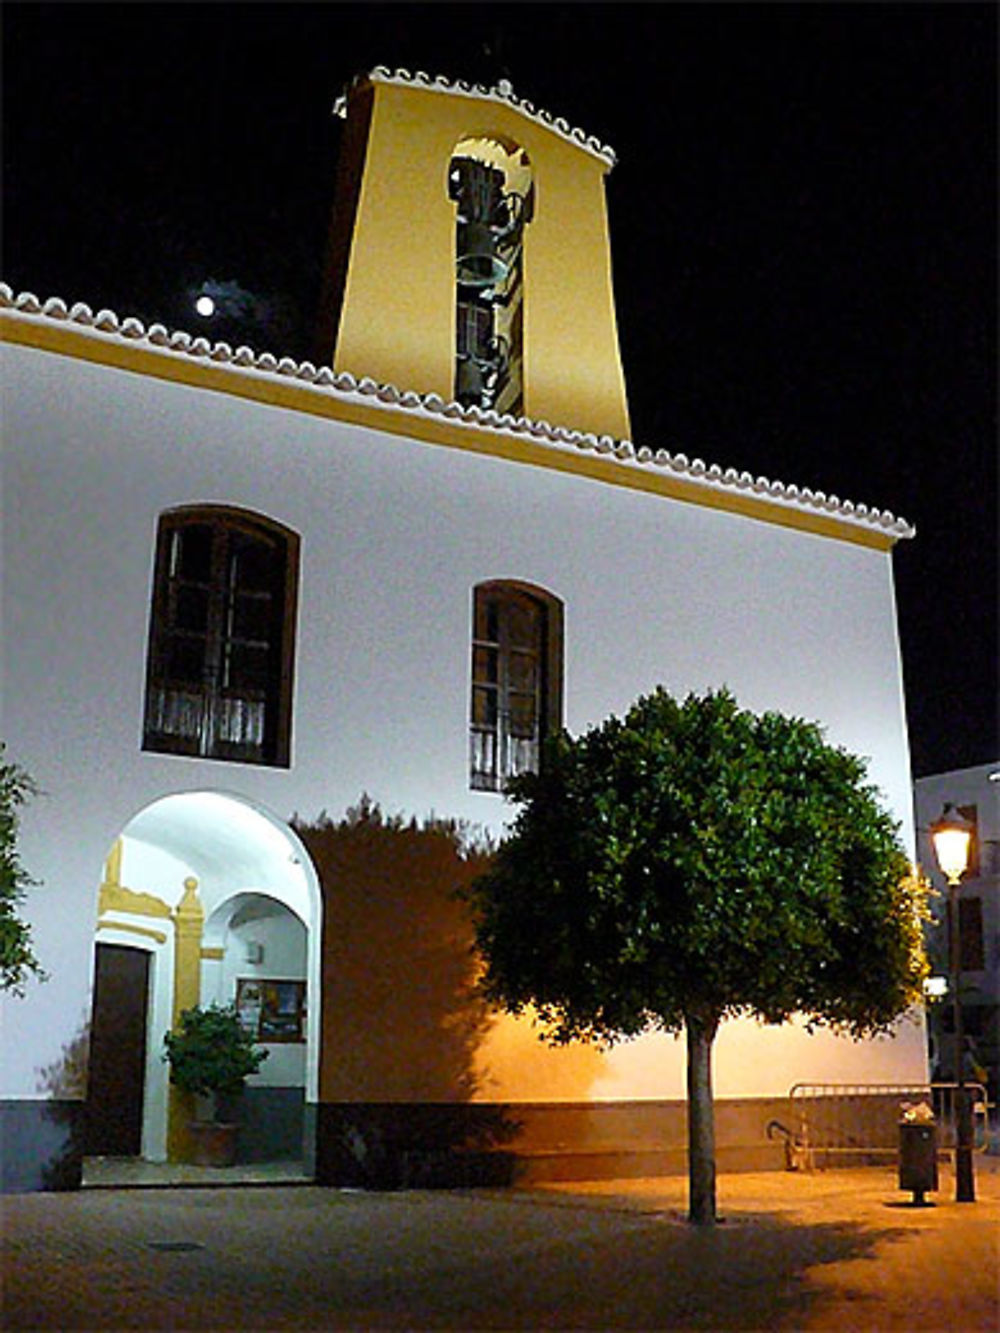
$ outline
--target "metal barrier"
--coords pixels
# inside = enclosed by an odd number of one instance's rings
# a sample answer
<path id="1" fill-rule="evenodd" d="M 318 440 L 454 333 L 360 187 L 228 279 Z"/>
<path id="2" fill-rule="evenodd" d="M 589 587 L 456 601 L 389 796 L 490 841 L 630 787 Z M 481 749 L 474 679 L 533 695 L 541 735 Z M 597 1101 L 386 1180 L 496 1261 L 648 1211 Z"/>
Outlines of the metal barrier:
<path id="1" fill-rule="evenodd" d="M 938 1148 L 945 1151 L 955 1148 L 955 1083 L 889 1084 L 799 1084 L 794 1084 L 789 1093 L 792 1129 L 787 1149 L 789 1166 L 810 1171 L 838 1164 L 875 1164 L 898 1155 L 898 1128 L 902 1104 L 924 1102 L 933 1108 L 938 1129 Z M 984 1153 L 988 1144 L 988 1110 L 985 1087 L 978 1083 L 966 1083 L 966 1091 L 972 1102 L 975 1150 Z"/>

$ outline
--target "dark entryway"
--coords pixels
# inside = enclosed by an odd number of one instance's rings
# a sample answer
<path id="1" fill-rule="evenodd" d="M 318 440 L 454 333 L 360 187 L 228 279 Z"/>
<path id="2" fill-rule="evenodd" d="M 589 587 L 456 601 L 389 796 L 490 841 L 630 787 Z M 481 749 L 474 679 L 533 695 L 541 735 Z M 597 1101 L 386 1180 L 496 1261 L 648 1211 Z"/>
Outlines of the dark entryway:
<path id="1" fill-rule="evenodd" d="M 136 1156 L 141 1153 L 149 981 L 149 952 L 118 945 L 97 944 L 89 1069 L 85 1154 L 97 1156 Z"/>

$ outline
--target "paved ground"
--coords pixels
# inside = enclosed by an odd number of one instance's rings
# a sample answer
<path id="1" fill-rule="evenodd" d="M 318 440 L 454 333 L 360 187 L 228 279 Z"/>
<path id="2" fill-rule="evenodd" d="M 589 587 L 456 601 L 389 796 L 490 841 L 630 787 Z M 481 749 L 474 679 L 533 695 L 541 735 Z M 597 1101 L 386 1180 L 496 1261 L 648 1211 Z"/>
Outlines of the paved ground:
<path id="1" fill-rule="evenodd" d="M 934 1207 L 913 1209 L 888 1170 L 729 1176 L 719 1182 L 725 1223 L 707 1232 L 684 1223 L 685 1182 L 672 1178 L 501 1192 L 362 1194 L 306 1186 L 89 1190 L 73 1194 L 8 1196 L 3 1202 L 3 1328 L 53 1330 L 510 1329 L 893 1330 L 968 1332 L 997 1328 L 1000 1177 L 995 1160 L 979 1169 L 977 1204 L 956 1205 L 951 1173 L 944 1171 Z"/>

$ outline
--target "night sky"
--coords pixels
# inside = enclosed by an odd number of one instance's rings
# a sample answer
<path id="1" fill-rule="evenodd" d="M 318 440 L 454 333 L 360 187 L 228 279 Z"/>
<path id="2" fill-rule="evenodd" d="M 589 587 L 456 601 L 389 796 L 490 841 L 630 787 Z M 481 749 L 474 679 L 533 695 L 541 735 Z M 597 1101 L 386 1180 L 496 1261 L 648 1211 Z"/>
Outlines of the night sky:
<path id="1" fill-rule="evenodd" d="M 996 7 L 981 4 L 595 5 L 56 5 L 8 3 L 4 5 L 3 281 L 44 298 L 53 295 L 296 358 L 310 357 L 341 128 L 331 104 L 354 75 L 379 64 L 489 83 L 509 77 L 516 93 L 612 145 L 620 158 L 608 181 L 616 298 L 634 441 L 889 509 L 915 523 L 919 535 L 894 551 L 914 775 L 997 760 L 996 177 Z M 209 281 L 228 297 L 227 310 L 208 327 L 191 309 L 193 294 Z"/>

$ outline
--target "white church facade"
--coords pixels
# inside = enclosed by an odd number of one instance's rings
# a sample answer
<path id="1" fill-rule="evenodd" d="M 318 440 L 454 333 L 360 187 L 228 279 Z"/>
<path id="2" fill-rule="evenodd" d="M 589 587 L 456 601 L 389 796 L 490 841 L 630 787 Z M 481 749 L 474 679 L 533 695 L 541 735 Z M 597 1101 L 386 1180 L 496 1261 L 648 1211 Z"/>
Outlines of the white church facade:
<path id="1" fill-rule="evenodd" d="M 23 908 L 48 979 L 3 1002 L 0 1114 L 5 1189 L 75 1185 L 83 1152 L 165 1159 L 185 1153 L 185 1106 L 169 1088 L 161 1041 L 184 1007 L 235 1001 L 270 1056 L 250 1082 L 246 1153 L 304 1158 L 318 1180 L 343 1183 L 343 1124 L 428 1123 L 434 1109 L 509 1117 L 514 1154 L 604 1160 L 653 1145 L 684 1098 L 683 1043 L 656 1035 L 604 1052 L 546 1048 L 528 1022 L 492 1015 L 465 1050 L 466 1076 L 450 1077 L 420 1050 L 419 1007 L 437 965 L 433 950 L 412 958 L 411 1033 L 378 1021 L 387 950 L 404 956 L 418 937 L 403 900 L 392 944 L 366 939 L 340 911 L 335 873 L 317 865 L 300 825 L 349 810 L 366 792 L 387 812 L 462 820 L 497 837 L 510 817 L 503 779 L 536 762 L 541 737 L 562 725 L 577 734 L 661 683 L 674 694 L 728 685 L 745 708 L 780 710 L 820 721 L 830 740 L 870 759 L 869 772 L 913 847 L 909 765 L 892 576 L 892 546 L 911 529 L 889 514 L 632 442 L 616 334 L 603 182 L 614 156 L 606 147 L 520 101 L 506 85 L 490 90 L 374 70 L 347 93 L 345 144 L 327 302 L 331 362 L 319 367 L 181 334 L 112 313 L 0 290 L 4 342 L 2 739 L 42 791 L 23 812 L 21 860 L 37 882 Z M 765 1147 L 763 1126 L 793 1082 L 914 1082 L 927 1078 L 924 1021 L 915 1015 L 877 1042 L 733 1021 L 715 1043 L 721 1160 Z M 348 956 L 360 981 L 350 993 L 370 1021 L 352 1023 L 333 959 Z M 379 1057 L 344 1050 L 352 1038 L 381 1028 Z M 727 1132 L 726 1104 L 745 1109 Z"/>

